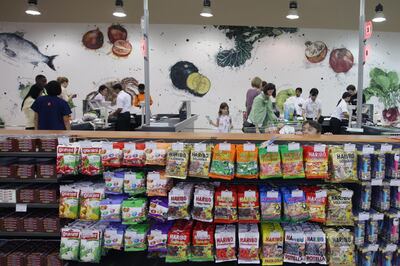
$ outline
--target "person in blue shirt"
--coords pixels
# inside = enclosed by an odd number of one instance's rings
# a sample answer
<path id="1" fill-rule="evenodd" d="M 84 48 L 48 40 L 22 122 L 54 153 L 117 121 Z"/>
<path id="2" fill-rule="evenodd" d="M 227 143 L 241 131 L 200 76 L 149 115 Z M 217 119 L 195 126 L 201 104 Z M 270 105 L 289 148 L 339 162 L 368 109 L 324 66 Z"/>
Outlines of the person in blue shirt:
<path id="1" fill-rule="evenodd" d="M 50 81 L 45 87 L 46 93 L 47 91 L 47 96 L 42 96 L 36 99 L 31 108 L 35 113 L 35 129 L 40 130 L 71 130 L 70 119 L 71 109 L 66 101 L 58 97 L 62 91 L 60 83 L 56 81 Z"/>

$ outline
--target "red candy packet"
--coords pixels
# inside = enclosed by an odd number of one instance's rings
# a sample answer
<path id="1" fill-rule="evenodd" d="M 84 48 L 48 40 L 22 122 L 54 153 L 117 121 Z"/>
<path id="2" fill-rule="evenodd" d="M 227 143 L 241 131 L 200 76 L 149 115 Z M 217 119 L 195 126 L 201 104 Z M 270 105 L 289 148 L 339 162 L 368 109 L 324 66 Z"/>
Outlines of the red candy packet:
<path id="1" fill-rule="evenodd" d="M 312 146 L 308 145 L 309 146 L 303 146 L 303 153 L 305 169 L 305 174 L 306 178 L 311 179 L 324 179 L 328 178 L 328 150 L 326 145 L 317 144 Z"/>
<path id="2" fill-rule="evenodd" d="M 143 143 L 125 143 L 123 151 L 123 159 L 122 164 L 123 166 L 132 167 L 143 167 L 145 164 L 145 158 L 146 160 L 144 148 L 145 150 L 145 144 Z"/>
<path id="3" fill-rule="evenodd" d="M 217 263 L 229 261 L 236 261 L 236 225 L 231 224 L 231 225 L 216 225 L 215 238 L 216 249 L 215 262 Z"/>
<path id="4" fill-rule="evenodd" d="M 167 250 L 166 262 L 172 262 L 170 263 L 188 261 L 190 253 L 191 233 L 193 225 L 193 221 L 177 221 L 168 233 Z"/>
<path id="5" fill-rule="evenodd" d="M 258 228 L 258 224 L 239 224 L 238 234 L 239 242 L 239 251 L 238 260 L 239 264 L 243 263 L 244 264 L 248 264 L 259 263 L 260 261 L 259 255 L 260 251 L 260 247 L 259 243 L 260 241 L 260 237 Z"/>
<path id="6" fill-rule="evenodd" d="M 238 221 L 237 210 L 237 194 L 236 187 L 232 186 L 221 186 L 215 189 L 215 195 L 214 218 L 214 223 L 235 223 Z"/>
<path id="7" fill-rule="evenodd" d="M 257 223 L 260 221 L 259 200 L 259 192 L 257 186 L 238 186 L 238 209 L 239 223 Z"/>

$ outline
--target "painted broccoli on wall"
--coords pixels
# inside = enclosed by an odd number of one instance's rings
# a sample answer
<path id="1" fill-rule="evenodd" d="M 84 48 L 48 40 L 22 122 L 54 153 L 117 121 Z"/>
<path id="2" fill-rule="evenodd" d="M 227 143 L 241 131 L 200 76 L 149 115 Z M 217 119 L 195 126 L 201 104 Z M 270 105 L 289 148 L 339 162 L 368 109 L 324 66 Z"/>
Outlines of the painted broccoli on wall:
<path id="1" fill-rule="evenodd" d="M 388 123 L 393 124 L 399 122 L 400 118 L 399 105 L 400 107 L 400 90 L 399 77 L 397 73 L 393 71 L 387 72 L 379 68 L 373 68 L 370 72 L 370 78 L 371 78 L 369 86 L 364 91 L 364 95 L 368 101 L 372 96 L 375 96 L 384 104 L 383 117 Z"/>
<path id="2" fill-rule="evenodd" d="M 297 32 L 297 28 L 285 28 L 281 27 L 277 28 L 273 27 L 259 27 L 237 26 L 214 26 L 218 29 L 224 32 L 227 38 L 232 40 L 233 39 L 235 43 L 235 48 L 228 50 L 223 50 L 219 51 L 216 57 L 217 64 L 222 67 L 238 67 L 245 64 L 245 62 L 251 58 L 254 47 L 255 42 L 265 37 L 276 37 L 281 35 L 284 33 L 293 33 Z"/>

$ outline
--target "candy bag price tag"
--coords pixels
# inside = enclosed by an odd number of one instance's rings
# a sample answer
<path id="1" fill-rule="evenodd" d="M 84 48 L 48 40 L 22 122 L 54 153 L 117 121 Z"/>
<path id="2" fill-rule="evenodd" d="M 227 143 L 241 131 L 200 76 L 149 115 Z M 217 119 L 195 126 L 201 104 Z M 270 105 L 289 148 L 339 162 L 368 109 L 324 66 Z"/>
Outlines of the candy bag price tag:
<path id="1" fill-rule="evenodd" d="M 152 142 L 147 142 L 145 143 L 146 149 L 156 149 L 157 146 L 156 143 Z"/>
<path id="2" fill-rule="evenodd" d="M 247 143 L 243 146 L 244 151 L 255 151 L 255 144 Z"/>
<path id="3" fill-rule="evenodd" d="M 206 150 L 206 144 L 204 143 L 196 143 L 195 145 L 194 143 L 194 148 L 195 152 L 205 152 Z"/>
<path id="4" fill-rule="evenodd" d="M 392 179 L 390 182 L 390 186 L 396 186 L 400 187 L 400 180 L 396 179 Z"/>
<path id="5" fill-rule="evenodd" d="M 221 197 L 226 198 L 232 198 L 232 192 L 230 191 L 222 191 L 221 193 Z"/>
<path id="6" fill-rule="evenodd" d="M 172 150 L 179 151 L 183 151 L 184 149 L 184 144 L 182 143 L 173 143 L 172 146 Z"/>
<path id="7" fill-rule="evenodd" d="M 114 150 L 113 149 L 113 144 L 109 142 L 103 142 L 102 145 L 102 149 L 108 151 Z"/>
<path id="8" fill-rule="evenodd" d="M 327 191 L 325 190 L 319 190 L 321 191 L 317 191 L 315 195 L 317 195 L 314 197 L 319 198 L 323 198 L 327 197 Z"/>
<path id="9" fill-rule="evenodd" d="M 352 152 L 356 151 L 356 145 L 354 144 L 346 143 L 348 144 L 344 144 L 344 151 L 347 152 Z"/>
<path id="10" fill-rule="evenodd" d="M 224 151 L 230 151 L 231 149 L 231 144 L 229 143 L 220 143 L 219 146 L 219 150 Z"/>
<path id="11" fill-rule="evenodd" d="M 69 137 L 63 136 L 57 138 L 58 140 L 58 145 L 68 145 L 70 144 L 70 140 Z"/>
<path id="12" fill-rule="evenodd" d="M 362 151 L 363 154 L 370 154 L 374 153 L 374 148 L 373 146 L 365 145 L 364 144 Z"/>
<path id="13" fill-rule="evenodd" d="M 393 146 L 389 144 L 382 144 L 381 147 L 381 152 L 391 152 L 393 148 Z"/>
<path id="14" fill-rule="evenodd" d="M 136 150 L 136 144 L 134 143 L 124 143 L 124 149 L 129 150 Z"/>
<path id="15" fill-rule="evenodd" d="M 345 190 L 341 192 L 341 197 L 347 198 L 351 198 L 353 195 L 353 191 L 349 190 Z"/>
<path id="16" fill-rule="evenodd" d="M 303 197 L 303 191 L 301 190 L 293 190 L 291 194 L 293 198 L 294 197 Z"/>
<path id="17" fill-rule="evenodd" d="M 369 213 L 366 213 L 362 212 L 364 213 L 359 213 L 358 218 L 359 221 L 364 221 L 369 220 L 370 216 Z"/>
<path id="18" fill-rule="evenodd" d="M 279 146 L 277 145 L 268 145 L 267 148 L 267 152 L 278 152 L 279 148 Z"/>
<path id="19" fill-rule="evenodd" d="M 267 198 L 278 198 L 279 194 L 277 191 L 267 191 Z"/>
<path id="20" fill-rule="evenodd" d="M 382 186 L 383 180 L 381 179 L 372 179 L 371 181 L 371 185 L 374 186 Z"/>
<path id="21" fill-rule="evenodd" d="M 288 146 L 288 150 L 291 151 L 299 150 L 300 148 L 300 144 L 298 143 L 289 143 Z"/>
<path id="22" fill-rule="evenodd" d="M 196 237 L 200 239 L 207 239 L 209 236 L 207 231 L 197 231 L 196 233 Z"/>
<path id="23" fill-rule="evenodd" d="M 325 152 L 326 150 L 326 145 L 324 144 L 318 144 L 314 145 L 314 151 L 317 152 Z"/>
<path id="24" fill-rule="evenodd" d="M 256 196 L 256 192 L 254 191 L 245 191 L 244 194 L 245 198 L 255 198 Z"/>

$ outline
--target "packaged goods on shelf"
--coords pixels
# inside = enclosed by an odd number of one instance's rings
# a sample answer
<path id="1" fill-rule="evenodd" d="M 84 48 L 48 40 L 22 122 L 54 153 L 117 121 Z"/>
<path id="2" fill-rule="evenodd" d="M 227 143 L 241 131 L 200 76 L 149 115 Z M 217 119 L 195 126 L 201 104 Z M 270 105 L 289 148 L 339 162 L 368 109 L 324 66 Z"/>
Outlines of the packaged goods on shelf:
<path id="1" fill-rule="evenodd" d="M 370 182 L 363 182 L 360 187 L 361 191 L 360 195 L 359 200 L 356 200 L 356 202 L 359 202 L 359 209 L 366 211 L 370 210 L 371 206 L 372 192 L 372 187 Z"/>
<path id="2" fill-rule="evenodd" d="M 140 223 L 146 221 L 147 217 L 147 199 L 145 198 L 128 198 L 130 199 L 125 199 L 122 203 L 121 209 L 122 211 L 122 220 L 123 224 L 135 224 Z"/>
<path id="3" fill-rule="evenodd" d="M 80 228 L 65 227 L 61 229 L 61 235 L 60 254 L 60 258 L 63 260 L 79 260 L 80 238 L 81 232 L 81 228 Z"/>
<path id="4" fill-rule="evenodd" d="M 148 217 L 151 218 L 156 221 L 160 222 L 164 222 L 168 220 L 168 197 L 151 197 L 149 200 L 149 208 Z"/>
<path id="5" fill-rule="evenodd" d="M 378 251 L 379 245 L 375 244 L 376 245 L 366 245 L 358 249 L 356 255 L 356 265 L 378 265 Z"/>
<path id="6" fill-rule="evenodd" d="M 37 140 L 35 137 L 27 136 L 18 136 L 17 138 L 16 136 L 17 146 L 17 151 L 22 152 L 35 152 L 37 148 Z"/>
<path id="7" fill-rule="evenodd" d="M 299 143 L 291 143 L 286 145 L 280 145 L 280 152 L 282 160 L 282 174 L 284 179 L 303 178 L 305 177 L 304 169 L 303 164 L 303 150 Z"/>
<path id="8" fill-rule="evenodd" d="M 99 263 L 101 259 L 102 251 L 103 231 L 97 228 L 85 228 L 81 230 L 80 237 L 79 260 L 83 262 Z"/>
<path id="9" fill-rule="evenodd" d="M 280 221 L 281 219 L 282 203 L 282 199 L 280 191 L 277 189 L 273 189 L 272 187 L 262 186 L 260 188 L 260 198 L 261 216 L 261 220 L 264 221 Z"/>
<path id="10" fill-rule="evenodd" d="M 236 149 L 234 144 L 226 143 L 221 143 L 214 146 L 213 154 L 209 176 L 212 178 L 231 180 L 234 178 L 234 171 L 235 155 Z"/>
<path id="11" fill-rule="evenodd" d="M 166 175 L 166 176 L 171 178 L 186 179 L 187 175 L 189 159 L 190 146 L 182 143 L 173 143 L 171 149 L 167 152 Z"/>
<path id="12" fill-rule="evenodd" d="M 166 160 L 167 154 L 170 148 L 171 148 L 171 144 L 167 143 L 162 143 L 146 142 L 145 145 L 145 153 L 146 157 L 145 164 L 148 165 L 156 165 L 165 166 L 166 164 Z"/>
<path id="13" fill-rule="evenodd" d="M 168 233 L 167 249 L 166 262 L 183 262 L 188 260 L 190 256 L 191 233 L 193 225 L 193 221 L 176 221 Z"/>
<path id="14" fill-rule="evenodd" d="M 100 201 L 99 206 L 100 204 L 100 218 L 102 221 L 113 222 L 121 222 L 122 220 L 121 214 L 122 212 L 121 208 L 122 208 L 123 197 L 114 197 L 111 199 L 107 198 Z"/>
<path id="15" fill-rule="evenodd" d="M 358 181 L 357 174 L 357 155 L 356 151 L 346 151 L 343 146 L 329 146 L 330 165 L 331 181 L 335 182 Z"/>
<path id="16" fill-rule="evenodd" d="M 398 246 L 394 244 L 393 244 L 384 243 L 379 246 L 378 253 L 377 264 L 380 265 L 399 265 L 399 261 L 396 261 L 396 254 L 398 254 Z"/>
<path id="17" fill-rule="evenodd" d="M 122 166 L 123 155 L 122 152 L 123 147 L 123 143 L 115 143 L 103 142 L 101 146 L 102 147 L 101 152 L 101 163 L 103 167 L 110 167 L 117 168 Z"/>
<path id="18" fill-rule="evenodd" d="M 377 244 L 379 239 L 378 236 L 380 235 L 381 227 L 380 225 L 382 224 L 384 218 L 384 214 L 382 213 L 376 212 L 375 210 L 371 210 L 370 215 L 370 219 L 367 221 L 366 226 L 366 243 L 371 244 Z"/>
<path id="19" fill-rule="evenodd" d="M 122 171 L 116 171 L 110 172 L 112 171 L 108 171 L 103 173 L 103 177 L 105 184 L 105 193 L 110 194 L 121 194 L 125 191 L 123 191 L 124 185 L 124 179 L 125 173 Z"/>
<path id="20" fill-rule="evenodd" d="M 237 261 L 236 252 L 236 225 L 231 224 L 229 225 L 217 225 L 215 232 L 215 245 L 216 247 L 215 262 L 220 263 L 218 262 Z"/>
<path id="21" fill-rule="evenodd" d="M 205 183 L 203 184 L 196 184 L 194 190 L 192 214 L 192 219 L 195 220 L 205 222 L 212 222 L 213 220 L 214 195 L 214 186 Z"/>
<path id="22" fill-rule="evenodd" d="M 248 143 L 236 145 L 236 172 L 235 176 L 238 178 L 254 179 L 258 178 L 259 174 L 258 161 L 258 149 L 255 144 Z"/>
<path id="23" fill-rule="evenodd" d="M 167 245 L 168 233 L 173 224 L 172 220 L 165 223 L 156 223 L 152 224 L 149 231 L 147 236 L 148 244 L 148 250 L 150 257 L 155 257 L 162 258 L 166 256 L 167 252 Z"/>
<path id="24" fill-rule="evenodd" d="M 121 250 L 124 248 L 123 242 L 124 238 L 124 234 L 127 227 L 127 226 L 120 223 L 110 223 L 104 231 L 104 248 L 108 249 Z"/>
<path id="25" fill-rule="evenodd" d="M 369 219 L 369 215 L 370 216 L 368 212 L 358 212 L 360 213 L 356 213 L 354 217 L 354 243 L 357 247 L 361 247 L 364 246 L 366 235 L 366 224 Z"/>
<path id="26" fill-rule="evenodd" d="M 79 218 L 83 220 L 90 220 L 95 221 L 100 220 L 100 201 L 105 197 L 104 190 L 104 184 L 95 184 L 97 185 L 86 187 L 82 187 L 80 191 L 80 199 Z"/>
<path id="27" fill-rule="evenodd" d="M 373 154 L 358 152 L 357 155 L 358 160 L 357 167 L 358 179 L 362 181 L 367 181 L 371 180 L 372 172 L 372 160 Z"/>
<path id="28" fill-rule="evenodd" d="M 371 164 L 372 172 L 372 179 L 383 179 L 385 178 L 386 168 L 386 154 L 382 152 L 378 151 L 376 151 L 372 156 Z"/>
<path id="29" fill-rule="evenodd" d="M 38 209 L 31 211 L 22 213 L 21 211 L 17 213 L 11 210 L 8 210 L 0 213 L 0 232 L 7 232 L 18 233 L 25 232 L 27 236 L 31 233 L 55 233 L 59 232 L 60 228 L 60 221 L 57 216 L 56 212 Z"/>
<path id="30" fill-rule="evenodd" d="M 59 214 L 60 218 L 74 219 L 78 219 L 79 215 L 79 204 L 80 190 L 79 188 L 75 186 L 65 185 L 61 185 L 60 188 L 60 199 Z"/>
<path id="31" fill-rule="evenodd" d="M 325 223 L 326 221 L 326 216 L 327 194 L 327 190 L 320 187 L 302 187 L 302 190 L 305 192 L 306 196 L 306 201 L 310 216 L 310 221 L 321 223 Z"/>
<path id="32" fill-rule="evenodd" d="M 215 225 L 210 223 L 196 222 L 193 229 L 192 236 L 192 241 L 190 261 L 202 262 L 207 261 L 214 261 L 214 241 Z"/>
<path id="33" fill-rule="evenodd" d="M 318 225 L 312 224 L 306 224 L 302 227 L 305 233 L 306 240 L 305 257 L 305 262 L 308 264 L 320 264 L 324 265 L 327 264 L 326 251 L 326 237 L 325 233 Z"/>
<path id="34" fill-rule="evenodd" d="M 169 193 L 168 198 L 168 220 L 174 220 L 183 219 L 190 220 L 191 216 L 190 214 L 191 198 L 193 191 L 194 184 L 190 183 L 179 183 L 174 187 L 173 187 Z"/>
<path id="35" fill-rule="evenodd" d="M 387 176 L 393 179 L 399 179 L 400 177 L 400 149 L 396 149 L 391 152 L 387 154 L 386 160 L 387 166 L 386 164 Z"/>
<path id="36" fill-rule="evenodd" d="M 283 199 L 283 220 L 289 222 L 299 222 L 309 220 L 310 216 L 309 210 L 306 203 L 306 197 L 304 191 L 300 189 L 296 188 L 282 188 L 281 191 Z"/>
<path id="37" fill-rule="evenodd" d="M 55 178 L 57 177 L 56 164 L 56 163 L 55 159 L 51 158 L 43 158 L 39 159 L 36 159 L 36 170 L 37 178 L 47 178 L 45 179 Z"/>
<path id="38" fill-rule="evenodd" d="M 92 176 L 94 176 L 99 175 L 103 173 L 103 165 L 101 159 L 101 154 L 102 150 L 101 147 L 92 147 L 90 142 L 87 144 L 82 142 L 81 145 L 81 157 L 80 172 L 85 175 Z"/>
<path id="39" fill-rule="evenodd" d="M 1 179 L 6 178 L 12 178 L 17 176 L 17 172 L 18 166 L 16 163 L 17 163 L 18 159 L 17 157 L 3 157 L 5 158 L 0 158 L 0 177 Z"/>
<path id="40" fill-rule="evenodd" d="M 383 181 L 382 186 L 374 187 L 372 189 L 372 206 L 377 210 L 383 212 L 389 210 L 390 206 L 390 190 L 391 192 L 390 183 L 388 182 L 384 182 Z"/>
<path id="41" fill-rule="evenodd" d="M 58 142 L 58 136 L 44 135 L 46 136 L 38 136 L 38 140 L 37 147 L 39 152 L 55 152 L 57 148 Z"/>
<path id="42" fill-rule="evenodd" d="M 149 228 L 148 224 L 139 224 L 135 225 L 130 225 L 130 226 L 126 228 L 124 236 L 124 250 L 127 251 L 143 251 L 147 249 L 147 235 Z"/>
<path id="43" fill-rule="evenodd" d="M 282 177 L 281 160 L 280 154 L 279 151 L 279 146 L 277 145 L 270 145 L 262 149 L 261 147 L 259 150 L 260 174 L 260 179 L 276 178 L 281 177 Z"/>
<path id="44" fill-rule="evenodd" d="M 259 194 L 258 187 L 254 186 L 238 186 L 238 217 L 239 223 L 257 223 L 260 221 L 259 200 Z"/>
<path id="45" fill-rule="evenodd" d="M 326 225 L 331 226 L 353 226 L 352 200 L 353 194 L 354 194 L 352 190 L 344 189 L 340 188 L 336 189 L 328 189 L 328 201 L 327 210 Z"/>
<path id="46" fill-rule="evenodd" d="M 355 250 L 353 233 L 347 229 L 341 229 L 327 228 L 325 230 L 327 242 L 328 260 L 329 265 L 338 266 L 350 266 L 355 265 Z"/>
<path id="47" fill-rule="evenodd" d="M 80 150 L 79 146 L 75 145 L 59 145 L 57 148 L 57 172 L 58 174 L 67 175 L 74 175 L 78 174 L 80 159 Z"/>
<path id="48" fill-rule="evenodd" d="M 143 167 L 145 164 L 146 157 L 145 152 L 145 144 L 143 143 L 126 143 L 124 144 L 122 165 L 128 167 Z"/>
<path id="49" fill-rule="evenodd" d="M 384 219 L 382 227 L 382 230 L 380 234 L 380 238 L 386 242 L 389 243 L 397 244 L 399 241 L 399 219 L 400 213 L 398 210 L 394 209 L 390 209 L 389 211 L 384 214 Z"/>
<path id="50" fill-rule="evenodd" d="M 261 255 L 262 265 L 283 265 L 283 250 L 284 232 L 282 228 L 279 223 L 262 223 L 261 226 L 262 246 L 262 250 Z"/>
<path id="51" fill-rule="evenodd" d="M 211 158 L 212 150 L 212 145 L 203 143 L 194 143 L 192 150 L 191 148 L 190 158 L 189 173 L 188 171 L 189 176 L 194 177 L 205 178 L 209 178 L 209 174 Z"/>
<path id="52" fill-rule="evenodd" d="M 285 236 L 284 249 L 284 262 L 293 263 L 297 263 L 297 264 L 305 262 L 305 250 L 306 238 L 304 233 L 302 230 L 301 226 L 297 226 L 286 224 L 288 225 L 284 225 Z"/>
<path id="53" fill-rule="evenodd" d="M 400 209 L 400 187 L 396 187 L 392 186 L 391 188 L 390 195 L 390 205 L 391 207 L 396 209 Z"/>
<path id="54" fill-rule="evenodd" d="M 235 186 L 221 186 L 216 188 L 215 193 L 214 219 L 214 222 L 219 223 L 234 223 L 238 221 L 237 204 L 238 200 L 237 199 L 237 191 Z"/>
<path id="55" fill-rule="evenodd" d="M 303 146 L 303 153 L 305 169 L 305 177 L 309 179 L 328 179 L 328 149 L 325 144 L 317 144 L 310 146 L 312 145 Z"/>
<path id="56" fill-rule="evenodd" d="M 1 136 L 0 139 L 0 152 L 13 152 L 17 151 L 17 143 L 16 139 L 8 136 Z"/>
<path id="57" fill-rule="evenodd" d="M 147 175 L 146 188 L 146 192 L 147 196 L 168 196 L 168 193 L 171 188 L 173 183 L 171 179 L 165 176 L 165 172 L 163 171 L 158 171 L 154 172 L 149 172 Z"/>
<path id="58" fill-rule="evenodd" d="M 17 162 L 17 169 L 16 176 L 17 176 L 22 179 L 31 179 L 35 178 L 35 167 L 36 159 L 32 158 L 19 158 Z"/>
<path id="59" fill-rule="evenodd" d="M 146 192 L 146 183 L 145 174 L 142 172 L 124 172 L 123 175 L 123 192 L 131 195 L 135 195 L 142 194 Z"/>
<path id="60" fill-rule="evenodd" d="M 238 243 L 239 241 L 238 250 L 239 248 L 238 255 L 238 264 L 259 264 L 260 262 L 259 253 L 260 255 L 260 246 L 259 244 L 260 240 L 260 236 L 257 224 L 239 224 L 238 229 Z"/>

